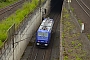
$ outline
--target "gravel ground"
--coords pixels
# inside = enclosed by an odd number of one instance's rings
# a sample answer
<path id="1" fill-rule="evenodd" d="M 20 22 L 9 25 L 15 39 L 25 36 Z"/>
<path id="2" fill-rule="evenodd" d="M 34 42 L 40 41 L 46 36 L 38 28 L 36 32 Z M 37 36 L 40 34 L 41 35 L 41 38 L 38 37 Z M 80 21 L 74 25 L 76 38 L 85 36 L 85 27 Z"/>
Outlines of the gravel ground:
<path id="1" fill-rule="evenodd" d="M 90 22 L 89 24 L 90 20 L 90 16 L 89 18 L 84 11 L 82 9 L 77 3 L 76 0 L 72 0 L 71 7 L 74 8 L 74 13 L 78 19 L 80 19 L 84 24 L 85 22 L 85 29 L 84 33 L 89 33 L 90 35 L 90 29 L 89 31 L 90 27 Z M 86 1 L 83 0 L 85 4 L 90 8 L 90 1 L 88 0 L 84 0 Z"/>
<path id="2" fill-rule="evenodd" d="M 79 6 L 77 6 L 78 4 L 74 1 L 76 0 L 72 0 L 71 6 L 70 4 L 68 4 L 65 0 L 63 6 L 62 17 L 63 31 L 62 37 L 63 39 L 62 38 L 63 42 L 62 41 L 63 49 L 63 59 L 66 60 L 90 60 L 90 51 L 89 53 L 90 49 L 89 45 L 90 47 L 90 42 L 86 36 L 86 35 L 84 34 L 89 33 L 89 26 L 85 27 L 85 29 L 84 33 L 81 33 L 80 27 L 81 29 L 81 27 L 78 22 L 78 16 L 80 20 L 81 18 L 82 22 L 83 22 L 87 23 L 84 25 L 88 25 L 89 20 L 88 20 L 87 21 L 82 19 L 88 19 L 88 18 L 84 16 L 85 14 Z M 68 8 L 72 6 L 74 8 L 74 12 L 70 9 Z"/>

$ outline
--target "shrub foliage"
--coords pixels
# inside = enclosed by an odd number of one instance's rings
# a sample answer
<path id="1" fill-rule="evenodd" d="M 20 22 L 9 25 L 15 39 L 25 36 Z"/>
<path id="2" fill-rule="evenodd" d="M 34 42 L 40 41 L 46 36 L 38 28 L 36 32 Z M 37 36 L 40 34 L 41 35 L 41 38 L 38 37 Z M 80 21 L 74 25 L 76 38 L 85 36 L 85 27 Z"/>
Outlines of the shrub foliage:
<path id="1" fill-rule="evenodd" d="M 18 27 L 21 21 L 22 23 L 22 21 L 26 16 L 27 18 L 27 16 L 30 12 L 34 11 L 34 10 L 37 6 L 39 1 L 37 0 L 32 0 L 32 2 L 28 2 L 24 3 L 23 7 L 22 8 L 18 10 L 13 14 L 5 20 L 4 19 L 1 23 L 0 21 L 0 45 L 1 47 L 3 43 L 1 42 L 4 42 L 7 37 L 7 30 L 15 23 L 17 29 L 17 25 Z M 13 0 L 9 0 L 7 1 L 11 1 Z M 0 0 L 0 1 L 1 1 L 2 0 Z"/>

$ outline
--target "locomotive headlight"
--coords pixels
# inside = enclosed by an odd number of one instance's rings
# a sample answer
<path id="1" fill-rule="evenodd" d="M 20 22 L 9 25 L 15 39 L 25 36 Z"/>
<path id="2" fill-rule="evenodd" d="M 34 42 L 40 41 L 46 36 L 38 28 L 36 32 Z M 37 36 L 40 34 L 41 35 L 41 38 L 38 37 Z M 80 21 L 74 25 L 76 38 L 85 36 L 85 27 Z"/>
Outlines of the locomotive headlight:
<path id="1" fill-rule="evenodd" d="M 45 44 L 46 47 L 48 44 Z"/>
<path id="2" fill-rule="evenodd" d="M 39 45 L 39 43 L 36 44 Z"/>

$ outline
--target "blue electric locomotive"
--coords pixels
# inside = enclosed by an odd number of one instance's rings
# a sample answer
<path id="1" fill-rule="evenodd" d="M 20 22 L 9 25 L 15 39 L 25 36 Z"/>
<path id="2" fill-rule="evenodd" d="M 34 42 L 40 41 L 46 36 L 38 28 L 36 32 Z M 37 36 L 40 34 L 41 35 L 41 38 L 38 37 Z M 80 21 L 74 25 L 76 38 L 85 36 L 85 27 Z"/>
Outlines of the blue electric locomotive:
<path id="1" fill-rule="evenodd" d="M 51 34 L 52 28 L 54 23 L 53 19 L 47 18 L 45 18 L 42 22 L 38 30 L 37 29 L 36 38 L 36 45 L 39 46 L 48 46 L 50 42 Z"/>

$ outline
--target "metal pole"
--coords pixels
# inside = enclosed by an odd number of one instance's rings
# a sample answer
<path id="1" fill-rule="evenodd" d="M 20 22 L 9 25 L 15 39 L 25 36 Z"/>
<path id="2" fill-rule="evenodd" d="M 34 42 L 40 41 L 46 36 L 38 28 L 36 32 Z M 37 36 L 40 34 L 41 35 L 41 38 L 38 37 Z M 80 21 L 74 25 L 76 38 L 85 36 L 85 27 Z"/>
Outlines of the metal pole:
<path id="1" fill-rule="evenodd" d="M 13 41 L 13 60 L 14 60 L 14 39 Z"/>
<path id="2" fill-rule="evenodd" d="M 40 1 L 40 20 L 42 20 L 41 13 L 41 0 Z"/>
<path id="3" fill-rule="evenodd" d="M 40 1 L 40 13 L 41 11 L 41 0 Z"/>
<path id="4" fill-rule="evenodd" d="M 14 60 L 14 38 L 15 34 L 14 36 L 15 33 L 12 33 L 12 39 L 13 51 L 13 60 Z M 15 23 L 12 27 L 13 32 L 15 32 Z"/>
<path id="5" fill-rule="evenodd" d="M 68 2 L 68 8 L 70 12 L 70 2 Z"/>
<path id="6" fill-rule="evenodd" d="M 68 0 L 68 8 L 70 12 L 70 6 L 71 0 Z"/>

